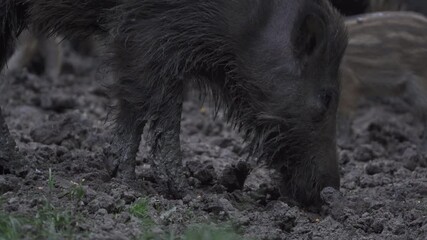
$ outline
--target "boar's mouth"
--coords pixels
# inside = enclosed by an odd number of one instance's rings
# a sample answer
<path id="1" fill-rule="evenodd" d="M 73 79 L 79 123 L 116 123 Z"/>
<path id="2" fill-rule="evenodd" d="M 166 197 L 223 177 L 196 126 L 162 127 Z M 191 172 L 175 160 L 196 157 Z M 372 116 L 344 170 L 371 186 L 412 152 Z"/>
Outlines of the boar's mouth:
<path id="1" fill-rule="evenodd" d="M 339 177 L 327 174 L 327 175 L 320 173 L 316 163 L 318 160 L 314 157 L 310 158 L 312 159 L 300 161 L 296 164 L 290 164 L 282 166 L 280 170 L 282 177 L 279 187 L 281 195 L 296 201 L 304 206 L 320 206 L 322 203 L 320 196 L 322 189 L 329 186 L 339 189 Z"/>
<path id="2" fill-rule="evenodd" d="M 281 195 L 292 199 L 305 206 L 318 206 L 322 204 L 320 193 L 324 187 L 332 187 L 339 190 L 340 182 L 336 157 L 332 156 L 328 159 L 321 158 L 310 154 L 311 153 L 310 149 L 306 149 L 305 151 L 310 155 L 307 156 L 295 154 L 291 155 L 288 151 L 281 151 L 274 157 L 276 158 L 280 158 L 281 164 L 279 163 L 278 159 L 273 166 L 276 165 L 275 169 L 278 169 L 282 178 L 279 187 Z M 321 165 L 326 161 L 333 163 L 334 164 L 329 164 Z"/>
<path id="3" fill-rule="evenodd" d="M 253 151 L 258 154 L 260 160 L 264 161 L 272 168 L 278 170 L 281 174 L 281 181 L 279 187 L 282 197 L 289 198 L 305 206 L 319 206 L 322 202 L 320 196 L 320 191 L 327 186 L 339 189 L 339 178 L 336 149 L 336 145 L 333 137 L 331 142 L 322 143 L 319 147 L 319 140 L 315 133 L 294 127 L 290 127 L 282 124 L 282 125 L 269 126 L 264 129 L 259 129 L 259 138 L 255 146 L 251 146 Z"/>

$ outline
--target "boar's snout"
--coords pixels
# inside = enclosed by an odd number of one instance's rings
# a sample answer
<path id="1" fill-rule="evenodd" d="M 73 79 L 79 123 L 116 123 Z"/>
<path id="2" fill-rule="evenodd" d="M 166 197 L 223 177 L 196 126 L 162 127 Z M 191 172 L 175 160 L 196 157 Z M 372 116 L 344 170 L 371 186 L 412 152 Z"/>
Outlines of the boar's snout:
<path id="1" fill-rule="evenodd" d="M 287 148 L 282 151 L 277 155 L 281 160 L 276 162 L 280 164 L 279 168 L 282 174 L 282 181 L 280 185 L 281 195 L 295 200 L 303 205 L 318 205 L 322 204 L 320 193 L 325 187 L 332 187 L 339 190 L 340 184 L 340 178 L 335 135 L 335 122 L 333 117 L 319 129 L 320 130 L 305 136 L 311 140 L 295 149 Z"/>
<path id="2" fill-rule="evenodd" d="M 283 181 L 279 188 L 282 196 L 290 198 L 305 206 L 318 206 L 322 204 L 322 201 L 320 197 L 320 192 L 327 187 L 332 187 L 339 190 L 340 186 L 340 178 L 338 169 L 338 165 L 332 164 L 327 166 L 317 167 L 316 159 L 313 159 L 312 166 L 305 167 L 301 166 L 292 169 L 292 173 L 289 169 L 282 169 Z M 337 158 L 328 159 L 328 162 L 335 163 Z"/>

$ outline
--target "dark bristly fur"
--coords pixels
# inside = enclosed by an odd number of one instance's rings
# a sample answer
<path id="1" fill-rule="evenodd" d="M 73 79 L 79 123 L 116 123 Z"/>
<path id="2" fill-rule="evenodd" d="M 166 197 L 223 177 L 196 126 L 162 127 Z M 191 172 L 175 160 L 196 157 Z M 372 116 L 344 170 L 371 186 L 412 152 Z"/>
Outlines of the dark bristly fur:
<path id="1" fill-rule="evenodd" d="M 19 0 L 0 0 L 0 34 L 0 69 L 4 66 L 8 58 L 12 53 L 16 38 L 19 34 L 25 27 L 25 11 L 22 4 Z"/>
<path id="2" fill-rule="evenodd" d="M 218 106 L 223 106 L 229 121 L 244 134 L 253 154 L 265 160 L 283 173 L 283 192 L 306 204 L 318 202 L 320 190 L 326 186 L 339 187 L 335 142 L 335 117 L 339 88 L 337 72 L 346 44 L 346 34 L 339 14 L 324 0 L 304 0 L 292 1 L 270 0 L 223 0 L 207 1 L 185 0 L 112 0 L 103 1 L 89 0 L 1 0 L 2 10 L 0 17 L 3 31 L 0 39 L 15 38 L 26 23 L 38 32 L 49 34 L 59 34 L 66 37 L 82 38 L 97 34 L 103 40 L 111 54 L 110 63 L 116 82 L 113 88 L 113 95 L 120 101 L 117 116 L 117 137 L 112 150 L 118 156 L 107 161 L 107 167 L 112 175 L 118 174 L 129 179 L 135 179 L 135 158 L 143 128 L 149 121 L 153 133 L 151 137 L 153 158 L 158 168 L 160 182 L 165 182 L 170 191 L 179 192 L 179 188 L 185 182 L 181 173 L 181 156 L 179 144 L 180 120 L 183 88 L 187 81 L 195 79 L 207 95 L 211 94 Z M 10 51 L 12 45 L 2 44 L 2 50 Z"/>

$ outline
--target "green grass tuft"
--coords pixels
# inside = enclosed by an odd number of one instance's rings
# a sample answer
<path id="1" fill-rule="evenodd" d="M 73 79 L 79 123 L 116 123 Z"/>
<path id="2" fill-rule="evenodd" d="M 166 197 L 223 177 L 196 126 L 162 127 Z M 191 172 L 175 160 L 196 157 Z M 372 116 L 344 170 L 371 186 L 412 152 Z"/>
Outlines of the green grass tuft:
<path id="1" fill-rule="evenodd" d="M 10 240 L 21 239 L 22 231 L 21 232 L 22 226 L 22 224 L 20 220 L 11 216 L 1 213 L 0 214 L 0 240 Z"/>
<path id="2" fill-rule="evenodd" d="M 141 198 L 136 201 L 130 206 L 129 211 L 132 215 L 140 219 L 141 220 L 144 227 L 149 227 L 155 224 L 153 220 L 151 218 L 149 214 L 149 202 L 147 198 Z"/>
<path id="3" fill-rule="evenodd" d="M 51 204 L 51 200 L 55 187 L 55 180 L 51 169 L 50 168 L 47 183 L 49 191 L 47 196 L 45 196 L 45 204 L 37 210 L 35 216 L 17 216 L 5 213 L 0 211 L 0 240 L 31 239 L 74 239 L 78 231 L 77 228 L 79 222 L 78 213 L 57 208 Z M 82 184 L 76 184 L 70 191 L 70 196 L 77 199 L 83 198 L 85 193 Z"/>
<path id="4" fill-rule="evenodd" d="M 40 209 L 39 209 L 35 217 L 14 216 L 12 215 L 0 212 L 0 240 L 13 240 L 26 238 L 33 239 L 74 239 L 75 235 L 77 231 L 76 226 L 76 220 L 71 213 L 64 211 L 60 211 L 49 205 L 47 205 Z"/>
<path id="5" fill-rule="evenodd" d="M 83 178 L 82 180 L 77 183 L 76 182 L 72 182 L 71 181 L 72 185 L 69 190 L 67 194 L 71 199 L 74 199 L 78 201 L 82 201 L 86 194 L 86 192 L 83 186 L 84 180 Z"/>
<path id="6" fill-rule="evenodd" d="M 142 240 L 246 240 L 230 227 L 221 227 L 214 225 L 198 225 L 189 228 L 182 236 L 178 236 L 172 233 L 165 233 L 160 235 L 148 232 L 142 235 L 139 239 Z"/>
<path id="7" fill-rule="evenodd" d="M 183 240 L 243 240 L 243 238 L 239 235 L 230 227 L 223 228 L 219 228 L 214 226 L 206 225 L 201 225 L 203 226 L 199 226 L 191 228 L 184 234 Z"/>

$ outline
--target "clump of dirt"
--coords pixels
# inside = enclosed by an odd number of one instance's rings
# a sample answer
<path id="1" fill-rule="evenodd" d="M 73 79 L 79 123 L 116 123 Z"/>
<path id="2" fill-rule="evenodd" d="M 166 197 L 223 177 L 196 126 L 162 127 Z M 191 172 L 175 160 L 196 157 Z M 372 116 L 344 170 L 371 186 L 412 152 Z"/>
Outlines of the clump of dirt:
<path id="1" fill-rule="evenodd" d="M 113 102 L 107 98 L 102 85 L 94 77 L 97 70 L 96 59 L 69 55 L 67 73 L 54 80 L 25 71 L 6 79 L 11 82 L 2 92 L 3 106 L 11 132 L 25 160 L 25 174 L 18 176 L 11 174 L 0 174 L 1 215 L 37 219 L 40 225 L 24 224 L 27 239 L 38 237 L 36 226 L 49 229 L 46 224 L 53 219 L 64 219 L 53 223 L 54 229 L 42 234 L 66 234 L 71 238 L 106 239 L 151 239 L 146 236 L 164 236 L 168 233 L 182 234 L 191 225 L 214 223 L 231 227 L 246 239 L 427 239 L 427 159 L 420 146 L 421 133 L 424 128 L 421 120 L 409 114 L 409 107 L 404 102 L 393 104 L 376 100 L 367 100 L 362 103 L 351 122 L 353 135 L 347 137 L 345 145 L 339 147 L 342 186 L 340 192 L 327 188 L 321 194 L 326 203 L 319 214 L 306 209 L 302 209 L 280 198 L 273 179 L 274 171 L 247 161 L 241 138 L 224 120 L 220 114 L 214 119 L 208 108 L 198 100 L 197 94 L 188 94 L 182 117 L 182 151 L 190 185 L 189 194 L 180 200 L 169 200 L 156 193 L 155 180 L 146 154 L 147 146 L 141 144 L 137 170 L 138 182 L 131 186 L 110 178 L 104 168 L 103 160 L 108 154 L 111 133 L 107 118 Z"/>

